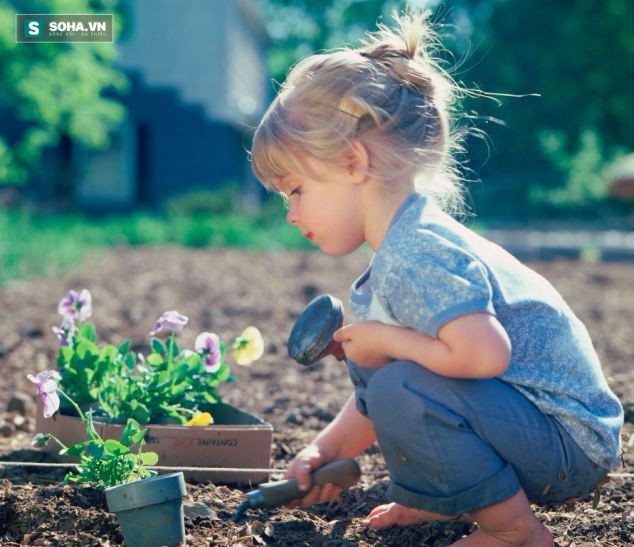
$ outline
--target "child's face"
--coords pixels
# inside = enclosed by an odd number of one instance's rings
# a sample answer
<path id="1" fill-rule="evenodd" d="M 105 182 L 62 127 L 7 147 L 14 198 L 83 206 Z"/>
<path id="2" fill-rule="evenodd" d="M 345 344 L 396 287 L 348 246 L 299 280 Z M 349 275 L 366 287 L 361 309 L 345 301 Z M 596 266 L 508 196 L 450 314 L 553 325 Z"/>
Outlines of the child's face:
<path id="1" fill-rule="evenodd" d="M 337 256 L 348 254 L 360 246 L 365 240 L 365 221 L 363 211 L 361 190 L 363 185 L 351 181 L 348 170 L 343 166 L 310 157 L 303 157 L 301 161 L 309 175 L 298 174 L 288 175 L 281 180 L 281 189 L 289 200 L 289 208 L 286 221 L 296 226 L 327 255 Z"/>

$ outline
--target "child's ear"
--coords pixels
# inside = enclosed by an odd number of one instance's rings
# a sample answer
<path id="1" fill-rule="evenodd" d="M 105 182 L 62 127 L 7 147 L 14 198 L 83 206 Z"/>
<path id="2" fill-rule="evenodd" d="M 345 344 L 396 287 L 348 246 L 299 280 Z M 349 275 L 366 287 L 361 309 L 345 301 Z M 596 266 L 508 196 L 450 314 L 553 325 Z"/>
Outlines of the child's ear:
<path id="1" fill-rule="evenodd" d="M 368 179 L 369 159 L 369 154 L 365 145 L 360 140 L 354 140 L 344 155 L 344 164 L 348 172 L 349 180 L 354 183 L 363 183 Z"/>

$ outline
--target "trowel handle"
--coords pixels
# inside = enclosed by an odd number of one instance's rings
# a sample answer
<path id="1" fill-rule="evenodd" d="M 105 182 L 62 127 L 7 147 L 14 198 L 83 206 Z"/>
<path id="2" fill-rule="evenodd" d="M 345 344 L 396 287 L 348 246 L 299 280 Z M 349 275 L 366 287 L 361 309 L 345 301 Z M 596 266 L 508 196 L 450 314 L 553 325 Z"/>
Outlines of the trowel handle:
<path id="1" fill-rule="evenodd" d="M 329 463 L 315 470 L 311 473 L 312 485 L 324 485 L 330 483 L 341 487 L 342 488 L 347 488 L 355 484 L 360 479 L 360 469 L 356 461 L 351 458 L 344 458 Z M 308 491 L 300 490 L 298 480 L 294 477 L 289 479 L 262 484 L 259 487 L 264 506 L 269 507 L 281 506 L 295 499 L 299 499 L 305 496 Z"/>
<path id="2" fill-rule="evenodd" d="M 356 461 L 352 458 L 344 458 L 329 463 L 315 470 L 311 473 L 312 485 L 320 485 L 331 483 L 342 488 L 347 488 L 357 483 L 360 477 L 360 468 Z"/>

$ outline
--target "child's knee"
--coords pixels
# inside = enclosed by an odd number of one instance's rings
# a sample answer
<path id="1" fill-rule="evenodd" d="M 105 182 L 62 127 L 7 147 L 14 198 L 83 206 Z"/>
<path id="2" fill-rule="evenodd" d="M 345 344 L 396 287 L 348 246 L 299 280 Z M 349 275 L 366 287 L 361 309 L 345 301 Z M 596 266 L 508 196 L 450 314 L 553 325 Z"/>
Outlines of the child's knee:
<path id="1" fill-rule="evenodd" d="M 469 387 L 469 382 L 461 381 L 435 374 L 419 364 L 409 361 L 394 361 L 378 370 L 368 381 L 363 403 L 368 416 L 375 426 L 386 431 L 395 428 L 400 430 L 405 423 L 415 423 L 424 417 L 444 427 L 459 429 L 464 427 L 463 409 L 460 403 L 463 399 L 463 390 Z"/>
<path id="2" fill-rule="evenodd" d="M 407 383 L 420 382 L 420 376 L 426 374 L 425 369 L 419 365 L 410 361 L 394 361 L 378 370 L 368 381 L 365 398 L 369 417 L 380 415 L 384 416 L 389 409 L 394 409 L 393 415 L 402 416 L 403 410 L 398 403 L 403 401 L 407 394 Z"/>

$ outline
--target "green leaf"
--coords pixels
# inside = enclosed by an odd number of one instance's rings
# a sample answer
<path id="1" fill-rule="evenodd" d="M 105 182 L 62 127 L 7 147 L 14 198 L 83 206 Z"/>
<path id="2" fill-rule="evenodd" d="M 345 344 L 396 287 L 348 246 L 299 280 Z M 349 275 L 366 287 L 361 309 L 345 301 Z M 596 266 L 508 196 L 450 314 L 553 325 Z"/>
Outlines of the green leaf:
<path id="1" fill-rule="evenodd" d="M 60 349 L 57 363 L 60 367 L 60 364 L 65 364 L 70 363 L 74 353 L 74 351 L 71 347 L 67 346 L 61 346 Z"/>
<path id="2" fill-rule="evenodd" d="M 139 424 L 133 419 L 129 418 L 123 431 L 122 430 L 122 435 L 127 436 L 134 434 L 135 432 L 139 430 Z M 133 401 L 138 404 L 138 401 Z"/>
<path id="3" fill-rule="evenodd" d="M 149 423 L 151 414 L 146 405 L 142 403 L 137 402 L 134 410 L 132 414 L 133 418 L 139 422 L 140 424 L 144 424 Z"/>
<path id="4" fill-rule="evenodd" d="M 202 366 L 202 361 L 200 355 L 197 353 L 193 353 L 186 358 L 185 361 L 192 369 L 198 369 L 201 364 Z"/>
<path id="5" fill-rule="evenodd" d="M 100 459 L 104 457 L 105 447 L 103 442 L 92 440 L 94 441 L 88 441 L 86 444 L 87 453 L 94 458 Z"/>
<path id="6" fill-rule="evenodd" d="M 101 351 L 99 357 L 99 361 L 114 361 L 118 353 L 118 349 L 114 346 L 110 345 L 106 345 Z"/>
<path id="7" fill-rule="evenodd" d="M 133 353 L 128 353 L 130 354 L 127 354 L 124 361 L 128 369 L 132 370 L 134 369 L 136 364 L 135 357 Z"/>
<path id="8" fill-rule="evenodd" d="M 131 418 L 129 418 L 122 432 L 122 443 L 126 446 L 130 446 L 134 442 L 132 438 L 139 430 L 139 425 L 137 421 Z"/>
<path id="9" fill-rule="evenodd" d="M 146 430 L 140 428 L 139 424 L 135 419 L 129 418 L 125 427 L 122 433 L 122 442 L 125 446 L 129 446 L 132 444 L 139 444 L 143 440 Z M 136 409 L 139 409 L 139 405 L 137 401 Z"/>
<path id="10" fill-rule="evenodd" d="M 131 345 L 131 340 L 127 338 L 118 348 L 118 353 L 122 355 L 126 355 L 128 352 Z"/>
<path id="11" fill-rule="evenodd" d="M 147 465 L 151 466 L 156 464 L 158 461 L 158 454 L 154 452 L 145 452 L 141 454 L 140 453 L 139 458 L 140 460 L 143 465 Z"/>
<path id="12" fill-rule="evenodd" d="M 63 480 L 64 484 L 68 484 L 71 482 L 75 483 L 82 482 L 91 482 L 82 474 L 77 474 L 72 472 L 68 472 L 65 476 Z"/>
<path id="13" fill-rule="evenodd" d="M 187 391 L 189 386 L 187 383 L 178 383 L 180 384 L 176 384 L 171 387 L 170 392 L 172 396 L 177 397 Z"/>
<path id="14" fill-rule="evenodd" d="M 218 398 L 215 396 L 210 392 L 204 392 L 203 395 L 204 399 L 208 402 L 214 404 L 218 402 Z"/>
<path id="15" fill-rule="evenodd" d="M 163 357 L 157 353 L 151 353 L 151 354 L 147 356 L 146 360 L 150 365 L 157 366 L 163 363 Z"/>
<path id="16" fill-rule="evenodd" d="M 155 376 L 152 381 L 152 389 L 157 389 L 155 388 L 161 387 L 167 384 L 170 380 L 170 371 L 162 371 Z"/>
<path id="17" fill-rule="evenodd" d="M 114 439 L 107 439 L 104 443 L 106 449 L 112 454 L 116 456 L 128 454 L 130 453 L 130 449 L 124 445 L 120 442 Z"/>
<path id="18" fill-rule="evenodd" d="M 63 384 L 66 382 L 72 382 L 77 375 L 77 371 L 69 366 L 65 366 L 61 371 L 61 378 L 62 376 L 61 383 Z"/>
<path id="19" fill-rule="evenodd" d="M 146 433 L 146 429 L 139 429 L 135 434 L 130 437 L 130 439 L 132 443 L 138 445 L 144 438 Z"/>
<path id="20" fill-rule="evenodd" d="M 180 351 L 179 347 L 175 339 L 170 339 L 169 344 L 173 358 L 175 358 L 179 355 Z"/>
<path id="21" fill-rule="evenodd" d="M 78 375 L 78 379 L 86 386 L 90 385 L 95 374 L 95 370 L 87 367 L 79 369 Z"/>
<path id="22" fill-rule="evenodd" d="M 84 452 L 84 448 L 87 442 L 82 442 L 73 445 L 65 449 L 60 450 L 59 454 L 64 455 L 77 457 L 81 457 Z"/>
<path id="23" fill-rule="evenodd" d="M 79 330 L 80 337 L 84 338 L 91 342 L 96 342 L 96 332 L 94 326 L 90 323 L 84 323 Z"/>
<path id="24" fill-rule="evenodd" d="M 186 363 L 182 363 L 178 367 L 174 373 L 175 378 L 175 382 L 180 382 L 184 380 L 190 376 L 190 366 Z"/>
<path id="25" fill-rule="evenodd" d="M 88 359 L 96 360 L 96 359 L 100 352 L 99 347 L 91 341 L 83 340 L 77 344 L 77 355 L 81 360 Z"/>
<path id="26" fill-rule="evenodd" d="M 158 353 L 159 355 L 163 355 L 163 356 L 167 354 L 167 351 L 165 346 L 162 341 L 156 338 L 152 338 L 151 342 L 151 346 L 154 352 Z"/>
<path id="27" fill-rule="evenodd" d="M 217 372 L 216 375 L 216 379 L 219 381 L 226 381 L 229 379 L 231 371 L 229 365 L 223 362 L 220 368 Z"/>

